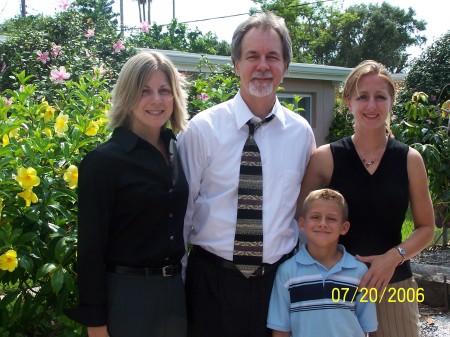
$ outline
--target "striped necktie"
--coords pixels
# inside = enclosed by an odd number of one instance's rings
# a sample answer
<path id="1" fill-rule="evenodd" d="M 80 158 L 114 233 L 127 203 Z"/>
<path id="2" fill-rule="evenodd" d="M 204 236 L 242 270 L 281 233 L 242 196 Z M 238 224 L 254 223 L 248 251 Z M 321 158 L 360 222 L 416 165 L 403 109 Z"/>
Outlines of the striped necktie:
<path id="1" fill-rule="evenodd" d="M 262 220 L 263 190 L 262 166 L 259 148 L 254 140 L 254 132 L 263 124 L 272 120 L 274 115 L 271 116 L 260 122 L 255 124 L 248 121 L 249 133 L 246 142 L 244 146 L 241 160 L 238 193 L 238 204 L 236 228 L 233 257 L 233 262 L 247 279 L 262 265 L 263 253 L 263 224 Z"/>

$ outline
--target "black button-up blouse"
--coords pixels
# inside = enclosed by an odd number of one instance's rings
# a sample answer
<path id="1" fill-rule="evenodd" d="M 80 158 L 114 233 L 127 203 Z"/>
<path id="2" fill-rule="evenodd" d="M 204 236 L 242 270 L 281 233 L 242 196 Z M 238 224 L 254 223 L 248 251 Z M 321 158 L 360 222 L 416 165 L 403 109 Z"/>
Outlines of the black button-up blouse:
<path id="1" fill-rule="evenodd" d="M 116 265 L 132 267 L 160 267 L 179 263 L 185 252 L 183 237 L 183 222 L 187 204 L 188 186 L 176 149 L 175 138 L 171 130 L 165 130 L 161 135 L 170 157 L 169 166 L 160 152 L 156 148 L 127 129 L 120 126 L 114 130 L 111 139 L 86 155 L 79 166 L 78 195 L 78 285 L 80 299 L 80 307 L 68 310 L 68 316 L 86 326 L 97 326 L 106 324 L 106 315 L 105 268 L 110 265 Z"/>

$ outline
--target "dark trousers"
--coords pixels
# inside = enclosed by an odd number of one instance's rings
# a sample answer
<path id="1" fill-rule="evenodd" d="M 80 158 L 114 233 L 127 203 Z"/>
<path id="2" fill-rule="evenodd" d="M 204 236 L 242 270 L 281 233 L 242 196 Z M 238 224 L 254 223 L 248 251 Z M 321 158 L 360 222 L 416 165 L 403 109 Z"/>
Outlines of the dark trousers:
<path id="1" fill-rule="evenodd" d="M 115 274 L 111 273 L 107 277 L 108 315 L 108 332 L 111 337 L 186 337 L 186 320 L 185 287 L 180 273 L 170 277 L 163 277 L 162 275 L 136 276 Z"/>
<path id="2" fill-rule="evenodd" d="M 195 245 L 189 256 L 186 274 L 186 285 L 188 328 L 188 337 L 258 337 L 271 336 L 271 330 L 266 328 L 268 307 L 276 271 L 281 261 L 267 267 L 263 275 L 246 278 L 229 262 L 210 253 Z"/>

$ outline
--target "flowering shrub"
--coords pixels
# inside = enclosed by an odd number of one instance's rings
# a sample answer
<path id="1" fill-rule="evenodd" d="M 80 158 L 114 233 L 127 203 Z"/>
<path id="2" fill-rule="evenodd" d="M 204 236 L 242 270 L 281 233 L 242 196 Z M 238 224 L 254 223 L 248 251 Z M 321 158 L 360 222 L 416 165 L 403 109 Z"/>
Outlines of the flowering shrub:
<path id="1" fill-rule="evenodd" d="M 109 110 L 109 89 L 97 71 L 96 77 L 85 75 L 77 82 L 64 80 L 60 88 L 56 90 L 52 105 L 45 98 L 40 101 L 33 100 L 37 85 L 29 84 L 30 78 L 24 72 L 15 75 L 20 88 L 13 90 L 4 90 L 8 99 L 0 99 L 0 135 L 2 139 L 0 150 L 0 284 L 3 296 L 0 306 L 0 336 L 49 336 L 51 331 L 57 336 L 81 333 L 81 327 L 64 317 L 62 309 L 69 306 L 76 300 L 75 273 L 74 267 L 76 248 L 76 191 L 79 162 L 86 152 L 97 146 L 107 138 L 105 111 Z"/>
<path id="2" fill-rule="evenodd" d="M 423 155 L 429 178 L 429 186 L 436 214 L 436 226 L 440 227 L 445 226 L 450 228 L 450 120 L 450 99 L 441 104 L 430 103 L 428 95 L 423 92 L 416 92 L 412 96 L 410 101 L 405 104 L 405 117 L 392 125 L 393 132 L 398 139 L 417 149 Z"/>

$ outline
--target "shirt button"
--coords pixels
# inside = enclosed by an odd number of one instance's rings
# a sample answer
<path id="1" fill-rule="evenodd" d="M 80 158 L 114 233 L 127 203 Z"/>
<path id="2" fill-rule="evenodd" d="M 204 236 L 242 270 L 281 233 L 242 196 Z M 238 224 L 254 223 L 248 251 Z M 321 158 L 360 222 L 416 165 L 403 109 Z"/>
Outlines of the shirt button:
<path id="1" fill-rule="evenodd" d="M 174 236 L 170 236 L 170 240 L 174 240 Z"/>
<path id="2" fill-rule="evenodd" d="M 169 216 L 168 214 L 169 218 L 173 218 L 174 214 L 173 216 L 173 213 L 169 213 Z"/>
<path id="3" fill-rule="evenodd" d="M 167 192 L 172 193 L 174 192 L 174 189 L 170 188 L 172 189 L 168 189 L 170 190 Z"/>

